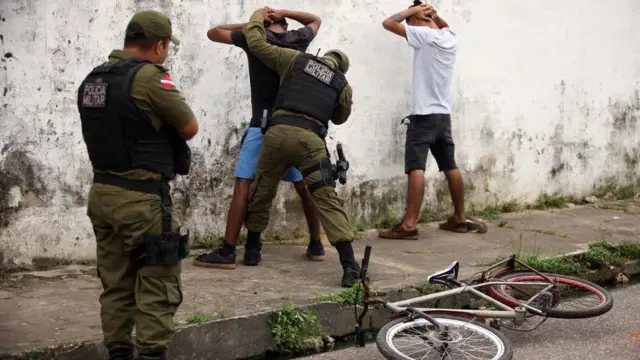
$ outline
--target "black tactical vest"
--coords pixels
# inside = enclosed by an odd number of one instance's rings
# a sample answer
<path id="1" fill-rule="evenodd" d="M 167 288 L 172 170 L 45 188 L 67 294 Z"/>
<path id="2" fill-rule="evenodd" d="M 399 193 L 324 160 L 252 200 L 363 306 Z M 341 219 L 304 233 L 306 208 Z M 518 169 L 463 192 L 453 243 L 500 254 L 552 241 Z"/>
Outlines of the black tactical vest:
<path id="1" fill-rule="evenodd" d="M 327 127 L 335 107 L 339 100 L 340 95 L 347 83 L 345 76 L 339 69 L 332 69 L 323 59 L 310 54 L 305 53 L 298 56 L 289 74 L 280 87 L 274 106 L 274 110 L 285 110 L 303 114 L 320 121 Z"/>
<path id="2" fill-rule="evenodd" d="M 157 132 L 146 115 L 137 107 L 129 94 L 134 76 L 142 66 L 151 62 L 140 59 L 126 59 L 111 65 L 102 65 L 94 68 L 81 84 L 78 91 L 77 103 L 80 115 L 83 135 L 93 169 L 120 172 L 137 169 L 143 169 L 162 174 L 166 181 L 175 178 L 174 152 L 171 141 L 177 138 L 177 131 L 166 124 Z"/>

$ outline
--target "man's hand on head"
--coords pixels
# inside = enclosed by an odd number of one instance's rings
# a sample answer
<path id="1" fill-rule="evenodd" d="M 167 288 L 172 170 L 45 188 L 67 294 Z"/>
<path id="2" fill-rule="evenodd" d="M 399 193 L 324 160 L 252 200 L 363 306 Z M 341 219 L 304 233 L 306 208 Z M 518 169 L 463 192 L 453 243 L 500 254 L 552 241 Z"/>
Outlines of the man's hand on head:
<path id="1" fill-rule="evenodd" d="M 432 19 L 437 15 L 437 10 L 433 7 L 430 5 L 424 5 L 415 8 L 420 8 L 420 10 L 418 10 L 414 16 L 419 19 L 421 20 L 425 20 Z"/>

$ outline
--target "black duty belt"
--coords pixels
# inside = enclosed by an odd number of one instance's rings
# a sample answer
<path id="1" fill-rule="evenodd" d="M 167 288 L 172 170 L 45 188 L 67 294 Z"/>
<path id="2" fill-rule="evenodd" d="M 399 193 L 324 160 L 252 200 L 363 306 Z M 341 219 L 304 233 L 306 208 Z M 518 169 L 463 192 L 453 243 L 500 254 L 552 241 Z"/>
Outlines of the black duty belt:
<path id="1" fill-rule="evenodd" d="M 171 232 L 172 228 L 171 223 L 172 223 L 171 206 L 170 187 L 169 183 L 164 181 L 142 180 L 132 180 L 123 178 L 115 175 L 94 173 L 94 183 L 101 183 L 118 187 L 133 191 L 155 195 L 159 195 L 162 200 L 163 230 L 166 233 Z"/>
<path id="2" fill-rule="evenodd" d="M 288 125 L 303 128 L 311 131 L 315 133 L 324 140 L 327 134 L 327 128 L 311 120 L 298 118 L 288 117 L 274 117 L 270 119 L 269 126 L 278 125 Z"/>

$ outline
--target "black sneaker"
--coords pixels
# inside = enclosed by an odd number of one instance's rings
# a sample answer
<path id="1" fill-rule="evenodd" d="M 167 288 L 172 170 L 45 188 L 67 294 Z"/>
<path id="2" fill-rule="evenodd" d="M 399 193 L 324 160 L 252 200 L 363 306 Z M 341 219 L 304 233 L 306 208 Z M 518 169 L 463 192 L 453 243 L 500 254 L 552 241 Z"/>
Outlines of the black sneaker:
<path id="1" fill-rule="evenodd" d="M 194 259 L 193 264 L 195 266 L 210 268 L 227 269 L 236 269 L 236 256 L 235 252 L 231 253 L 225 257 L 220 254 L 221 247 L 209 253 L 204 253 L 200 255 Z"/>
<path id="2" fill-rule="evenodd" d="M 250 248 L 245 248 L 244 257 L 243 261 L 245 265 L 250 266 L 257 266 L 261 261 L 261 249 L 252 247 Z"/>
<path id="3" fill-rule="evenodd" d="M 307 250 L 306 251 L 306 255 L 310 260 L 315 261 L 322 261 L 324 260 L 326 255 L 325 252 L 323 244 L 319 241 L 312 241 L 308 246 Z"/>
<path id="4" fill-rule="evenodd" d="M 360 269 L 355 269 L 351 267 L 347 266 L 344 266 L 343 268 L 342 287 L 346 288 L 350 288 L 354 285 L 356 281 L 360 280 Z"/>

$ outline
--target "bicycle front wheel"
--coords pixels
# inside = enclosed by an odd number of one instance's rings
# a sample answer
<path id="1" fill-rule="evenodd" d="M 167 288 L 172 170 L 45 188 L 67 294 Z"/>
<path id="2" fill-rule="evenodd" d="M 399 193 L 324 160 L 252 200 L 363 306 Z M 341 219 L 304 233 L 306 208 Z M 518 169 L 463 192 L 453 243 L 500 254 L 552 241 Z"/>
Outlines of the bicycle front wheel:
<path id="1" fill-rule="evenodd" d="M 409 320 L 405 318 L 398 319 L 385 324 L 378 333 L 376 340 L 378 349 L 387 360 L 412 360 L 416 359 L 425 360 L 431 359 L 444 360 L 470 359 L 479 360 L 511 360 L 513 355 L 510 341 L 501 333 L 485 325 L 452 316 L 440 315 L 429 315 L 437 321 L 441 328 L 437 330 L 434 325 L 424 319 Z"/>
<path id="2" fill-rule="evenodd" d="M 557 288 L 551 290 L 550 298 L 546 304 L 530 304 L 544 312 L 548 318 L 577 319 L 596 317 L 603 314 L 612 309 L 614 300 L 607 290 L 592 282 L 575 277 L 544 272 L 542 273 L 554 282 Z M 521 271 L 508 274 L 495 279 L 511 283 L 514 285 L 495 285 L 488 288 L 490 296 L 511 307 L 515 307 L 532 297 L 542 290 L 542 285 L 536 290 L 526 282 L 547 282 L 544 278 L 534 272 Z M 523 284 L 519 287 L 517 283 Z"/>

